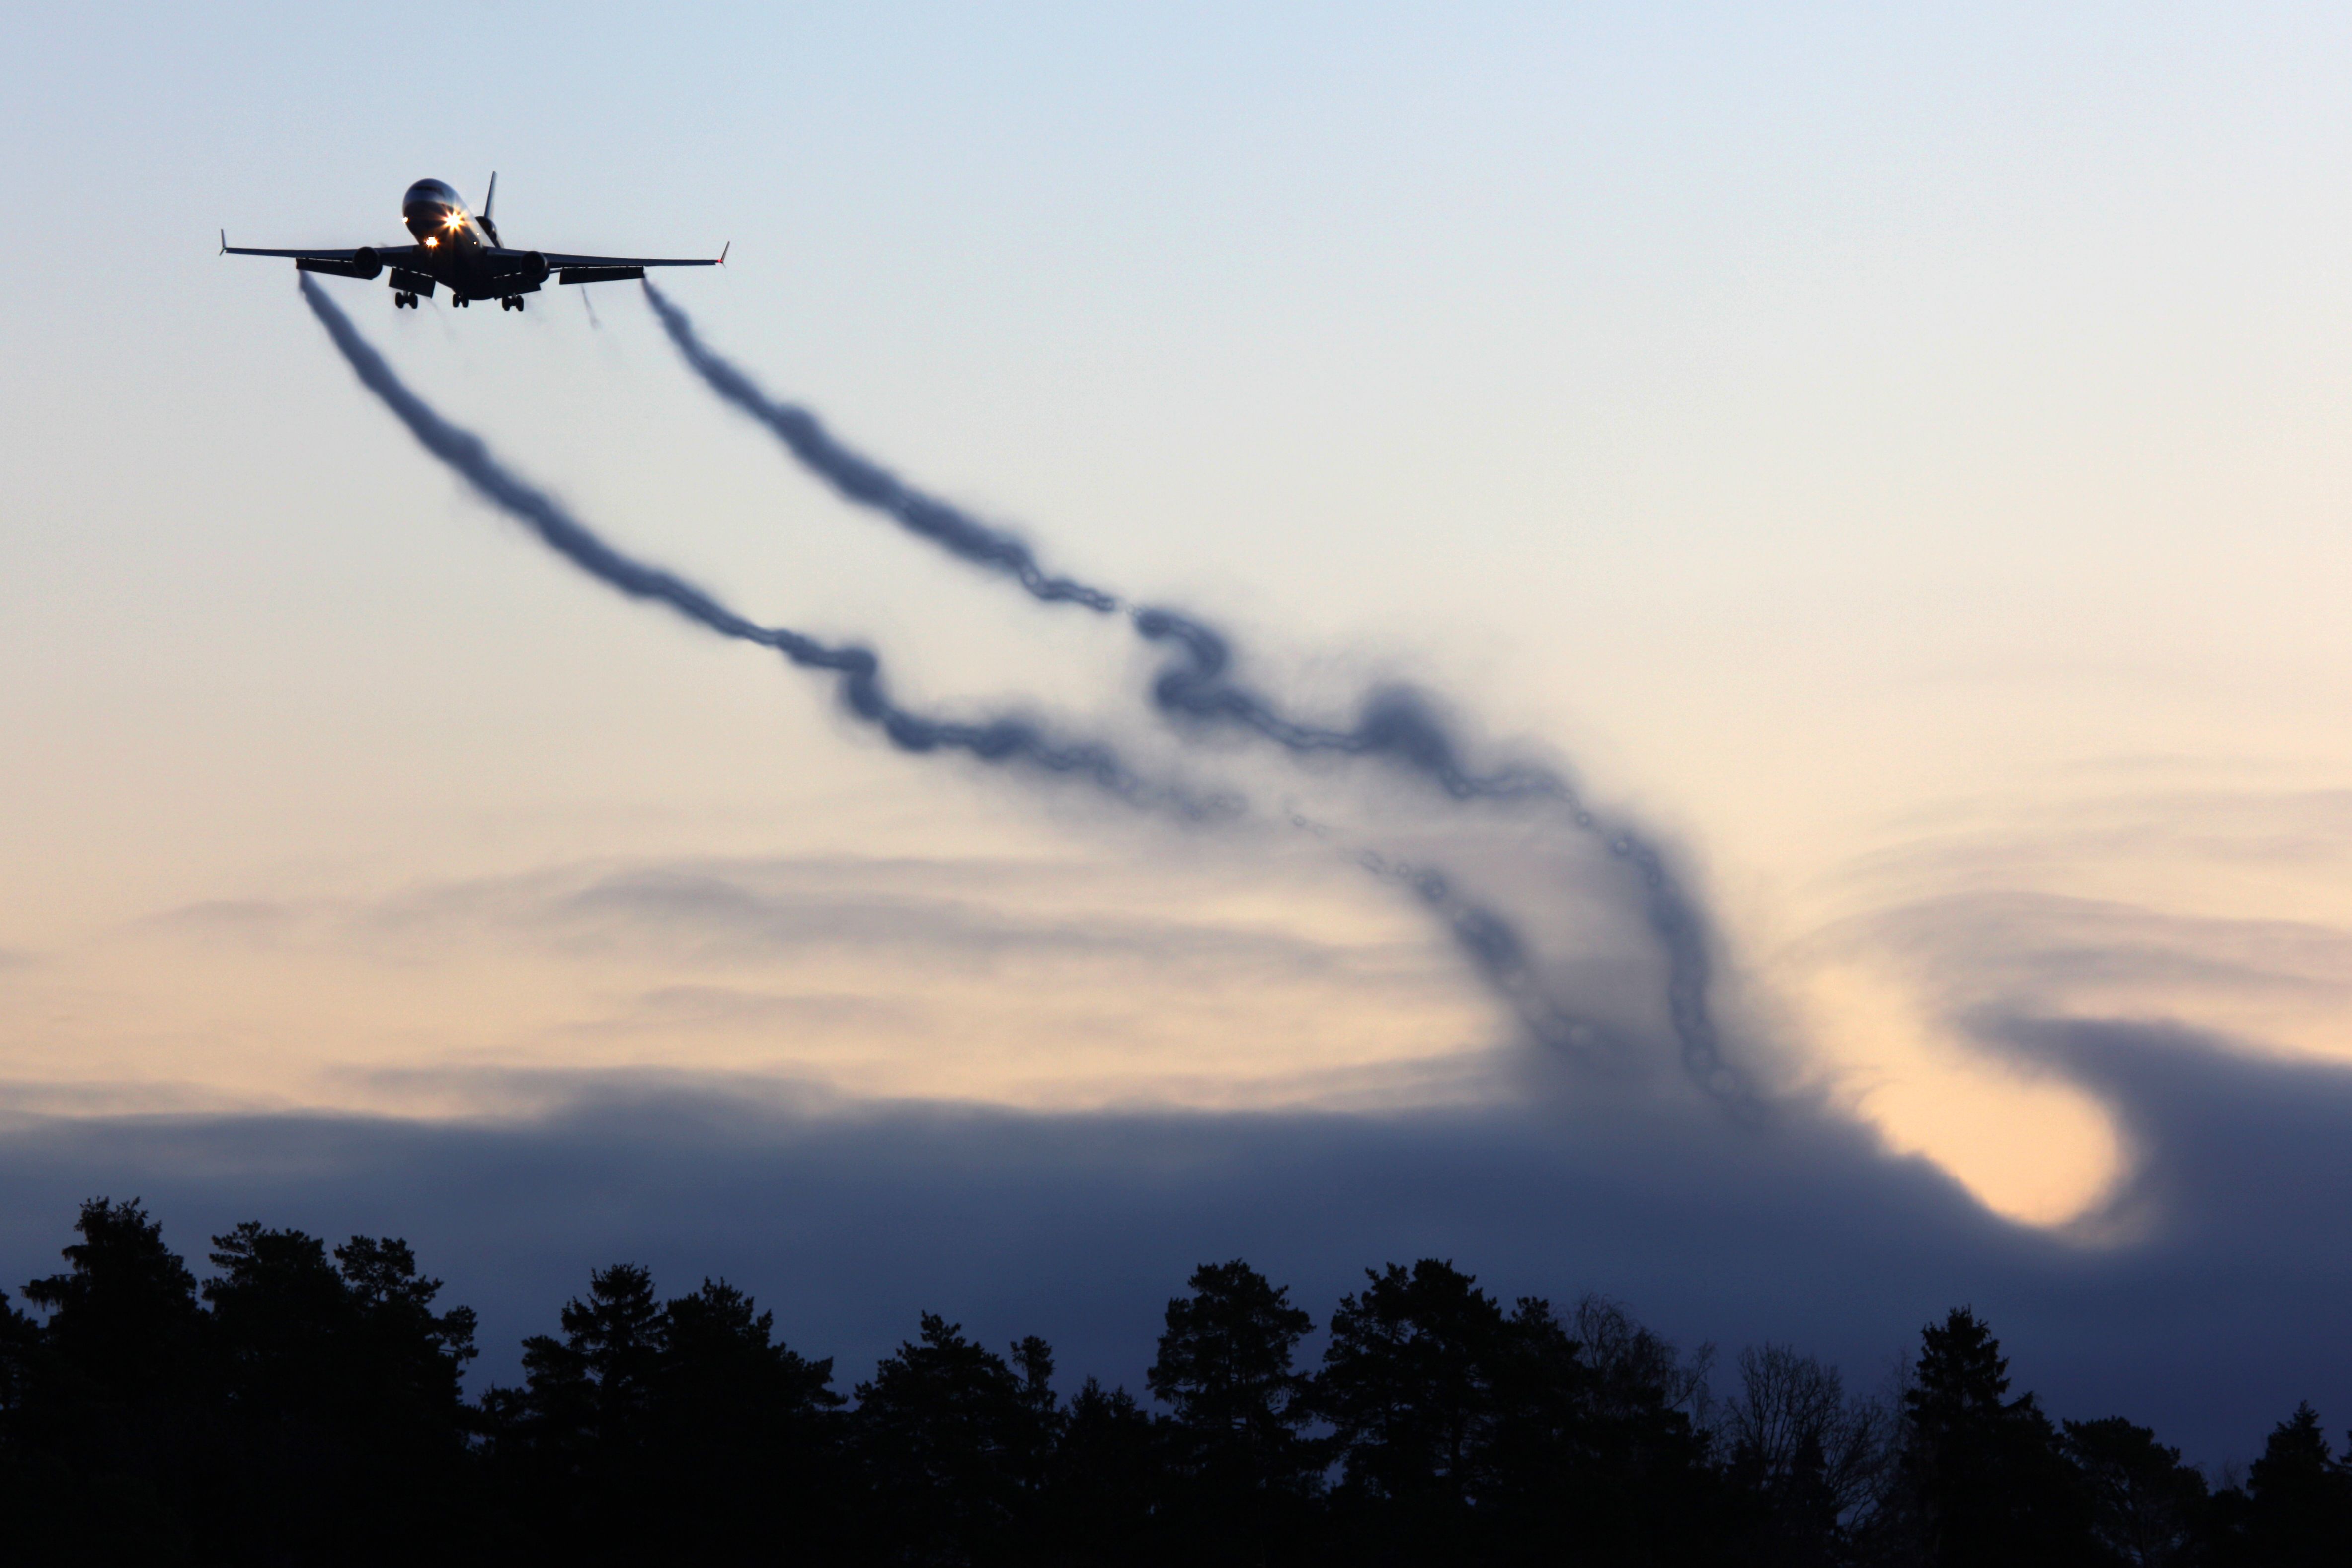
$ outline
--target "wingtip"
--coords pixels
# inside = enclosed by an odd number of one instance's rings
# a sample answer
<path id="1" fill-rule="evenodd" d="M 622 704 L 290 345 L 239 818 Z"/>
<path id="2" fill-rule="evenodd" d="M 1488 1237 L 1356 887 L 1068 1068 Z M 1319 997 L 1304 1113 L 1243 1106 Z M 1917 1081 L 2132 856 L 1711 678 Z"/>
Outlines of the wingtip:
<path id="1" fill-rule="evenodd" d="M 226 241 L 225 227 L 219 231 L 220 237 L 220 249 L 218 254 L 226 254 L 227 250 Z"/>
<path id="2" fill-rule="evenodd" d="M 725 264 L 729 251 L 731 249 L 731 239 L 722 247 L 722 252 L 716 264 L 722 266 Z"/>

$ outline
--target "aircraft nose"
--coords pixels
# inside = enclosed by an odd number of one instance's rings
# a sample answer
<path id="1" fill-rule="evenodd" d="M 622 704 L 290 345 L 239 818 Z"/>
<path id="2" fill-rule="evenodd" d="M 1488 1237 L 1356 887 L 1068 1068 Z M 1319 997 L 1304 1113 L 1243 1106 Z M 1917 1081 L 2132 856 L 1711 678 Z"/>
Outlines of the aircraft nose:
<path id="1" fill-rule="evenodd" d="M 440 226 L 452 214 L 463 211 L 462 202 L 454 189 L 438 180 L 424 180 L 411 186 L 403 198 L 402 216 L 413 231 L 422 232 L 422 226 Z"/>

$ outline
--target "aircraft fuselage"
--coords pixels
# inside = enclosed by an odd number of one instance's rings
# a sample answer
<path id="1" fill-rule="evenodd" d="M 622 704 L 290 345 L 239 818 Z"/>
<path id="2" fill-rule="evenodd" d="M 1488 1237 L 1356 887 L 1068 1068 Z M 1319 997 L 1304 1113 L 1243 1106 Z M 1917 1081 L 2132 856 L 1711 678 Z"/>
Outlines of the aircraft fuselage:
<path id="1" fill-rule="evenodd" d="M 520 303 L 520 295 L 537 290 L 547 276 L 548 267 L 535 253 L 504 252 L 482 220 L 468 211 L 461 196 L 446 182 L 427 178 L 412 184 L 402 200 L 403 220 L 422 253 L 394 270 L 393 286 L 410 294 L 431 294 L 433 283 L 447 289 L 456 302 L 495 298 Z"/>

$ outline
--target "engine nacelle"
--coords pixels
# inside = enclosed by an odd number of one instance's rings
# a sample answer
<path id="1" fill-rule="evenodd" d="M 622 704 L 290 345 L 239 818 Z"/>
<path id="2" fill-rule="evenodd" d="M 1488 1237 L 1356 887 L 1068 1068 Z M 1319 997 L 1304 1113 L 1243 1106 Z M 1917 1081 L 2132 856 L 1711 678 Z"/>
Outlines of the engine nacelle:
<path id="1" fill-rule="evenodd" d="M 543 283 L 550 275 L 551 267 L 544 256 L 537 251 L 526 252 L 522 258 L 525 274 L 533 284 Z"/>
<path id="2" fill-rule="evenodd" d="M 298 258 L 296 264 L 299 270 L 361 279 L 372 279 L 383 272 L 383 261 L 374 248 L 363 247 L 355 251 L 349 260 L 306 257 Z"/>
<path id="3" fill-rule="evenodd" d="M 573 285 L 609 281 L 635 280 L 645 278 L 645 268 L 640 266 L 597 266 L 593 267 L 567 267 L 561 271 L 560 284 Z"/>

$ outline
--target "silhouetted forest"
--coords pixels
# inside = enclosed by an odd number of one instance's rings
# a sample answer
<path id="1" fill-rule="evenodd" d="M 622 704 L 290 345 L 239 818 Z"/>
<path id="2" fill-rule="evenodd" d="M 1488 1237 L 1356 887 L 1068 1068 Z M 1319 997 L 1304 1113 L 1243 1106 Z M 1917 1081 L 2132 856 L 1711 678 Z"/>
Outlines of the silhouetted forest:
<path id="1" fill-rule="evenodd" d="M 2308 1405 L 2283 1419 L 2242 1476 L 2218 1485 L 2127 1418 L 2057 1421 L 2011 1383 L 1990 1328 L 1965 1307 L 1927 1326 L 1907 1372 L 1883 1394 L 1848 1390 L 1835 1370 L 1784 1346 L 1745 1351 L 1729 1368 L 1676 1350 L 1608 1301 L 1497 1300 L 1446 1261 L 1382 1266 L 1333 1308 L 1319 1365 L 1301 1364 L 1311 1315 L 1243 1261 L 1202 1265 L 1172 1300 L 1140 1395 L 1090 1380 L 1065 1397 L 1043 1340 L 990 1349 L 936 1314 L 854 1387 L 779 1341 L 771 1313 L 722 1280 L 665 1299 L 645 1268 L 616 1263 L 561 1308 L 558 1332 L 524 1342 L 521 1384 L 464 1394 L 477 1326 L 400 1240 L 353 1237 L 341 1246 L 250 1223 L 215 1238 L 202 1283 L 138 1204 L 85 1204 L 61 1271 L 0 1298 L 0 1557 L 11 1562 L 1081 1564 L 1517 1563 L 1819 1565 L 2345 1564 L 2352 1562 L 2352 1447 L 2338 1457 Z"/>

